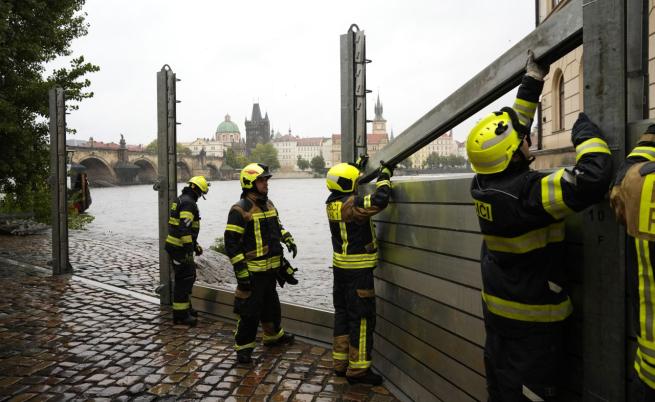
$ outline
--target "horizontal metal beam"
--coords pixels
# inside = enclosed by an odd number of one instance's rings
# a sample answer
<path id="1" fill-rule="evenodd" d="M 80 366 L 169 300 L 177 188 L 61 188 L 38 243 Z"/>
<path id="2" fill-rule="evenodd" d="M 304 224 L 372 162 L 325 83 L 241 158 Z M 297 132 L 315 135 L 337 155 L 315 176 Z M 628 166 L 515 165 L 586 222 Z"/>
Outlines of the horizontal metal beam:
<path id="1" fill-rule="evenodd" d="M 533 31 L 447 98 L 404 131 L 391 143 L 374 155 L 369 162 L 366 173 L 360 182 L 365 183 L 375 178 L 375 170 L 381 161 L 391 164 L 397 164 L 471 116 L 518 85 L 525 70 L 525 64 L 528 50 L 532 50 L 540 63 L 550 64 L 582 44 L 582 0 L 572 0 L 559 11 L 553 14 Z"/>

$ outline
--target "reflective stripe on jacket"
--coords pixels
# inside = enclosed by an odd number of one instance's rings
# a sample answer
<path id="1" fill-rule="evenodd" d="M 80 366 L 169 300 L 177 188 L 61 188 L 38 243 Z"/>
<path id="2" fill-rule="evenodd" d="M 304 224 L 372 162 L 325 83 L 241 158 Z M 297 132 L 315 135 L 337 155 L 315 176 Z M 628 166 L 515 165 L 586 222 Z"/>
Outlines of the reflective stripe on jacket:
<path id="1" fill-rule="evenodd" d="M 197 240 L 200 228 L 200 216 L 196 201 L 193 192 L 190 188 L 186 187 L 182 190 L 182 194 L 171 203 L 168 224 L 168 235 L 166 239 L 166 250 L 173 254 L 173 258 L 180 258 L 185 254 L 193 253 Z"/>
<path id="2" fill-rule="evenodd" d="M 333 191 L 326 201 L 326 210 L 332 238 L 333 254 L 333 267 L 344 269 L 376 268 L 377 262 L 377 245 L 375 229 L 370 217 L 384 209 L 388 204 L 390 193 L 390 179 L 378 180 L 375 193 L 366 195 L 348 194 Z"/>
<path id="3" fill-rule="evenodd" d="M 630 302 L 636 322 L 632 322 L 634 330 L 637 334 L 638 346 L 635 358 L 634 367 L 641 380 L 651 388 L 655 389 L 655 273 L 653 267 L 653 258 L 655 258 L 655 203 L 654 199 L 655 165 L 655 134 L 646 134 L 641 136 L 638 145 L 634 148 L 618 171 L 611 191 L 610 202 L 618 221 L 625 225 L 629 236 L 629 246 L 626 251 L 628 263 L 627 263 L 629 294 L 635 295 Z"/>
<path id="4" fill-rule="evenodd" d="M 474 176 L 471 186 L 471 193 L 475 203 L 475 208 L 483 237 L 481 260 L 485 322 L 501 331 L 524 331 L 538 323 L 550 323 L 562 321 L 572 313 L 572 306 L 567 290 L 563 241 L 565 237 L 564 218 L 601 200 L 605 193 L 611 177 L 611 160 L 609 148 L 602 138 L 591 138 L 576 146 L 577 162 L 573 169 L 559 169 L 551 173 L 532 171 L 526 162 L 513 162 L 505 171 L 495 174 Z M 522 122 L 530 122 L 534 114 L 542 83 L 524 78 L 514 105 Z"/>
<path id="5" fill-rule="evenodd" d="M 226 252 L 232 263 L 237 277 L 247 276 L 247 271 L 254 272 L 261 272 L 280 267 L 281 263 L 281 257 L 283 252 L 281 242 L 284 237 L 290 235 L 283 227 L 279 219 L 278 212 L 271 201 L 266 198 L 257 197 L 256 192 L 248 192 L 237 204 L 233 205 L 229 213 L 224 236 Z"/>

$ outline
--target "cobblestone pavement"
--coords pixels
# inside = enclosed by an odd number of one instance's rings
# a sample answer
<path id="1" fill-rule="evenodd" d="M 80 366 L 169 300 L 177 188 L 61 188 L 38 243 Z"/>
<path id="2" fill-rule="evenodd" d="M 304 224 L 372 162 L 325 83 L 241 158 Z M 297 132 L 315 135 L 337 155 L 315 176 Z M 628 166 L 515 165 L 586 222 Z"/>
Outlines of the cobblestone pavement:
<path id="1" fill-rule="evenodd" d="M 90 231 L 70 230 L 69 235 L 69 259 L 76 275 L 95 280 L 144 294 L 155 295 L 154 291 L 159 282 L 158 244 L 157 240 L 141 239 L 127 239 L 116 234 Z M 40 266 L 47 267 L 51 257 L 52 250 L 50 232 L 45 234 L 22 236 L 0 235 L 0 256 Z M 299 277 L 301 283 L 297 286 L 288 286 L 278 290 L 281 300 L 331 310 L 332 306 L 331 291 L 331 282 L 319 281 L 309 273 L 303 271 Z M 233 288 L 235 282 L 228 258 L 212 251 L 207 251 L 215 255 L 201 256 L 212 264 L 212 272 L 199 273 L 199 283 L 204 277 L 208 279 L 207 283 L 213 286 Z"/>
<path id="2" fill-rule="evenodd" d="M 396 400 L 385 387 L 349 386 L 344 379 L 332 376 L 330 350 L 301 342 L 288 347 L 265 349 L 258 347 L 255 352 L 257 363 L 251 366 L 237 365 L 232 347 L 234 326 L 201 315 L 198 327 L 191 329 L 171 324 L 169 310 L 143 300 L 118 294 L 68 276 L 52 277 L 43 272 L 24 267 L 17 267 L 0 261 L 0 279 L 4 285 L 0 313 L 0 400 L 20 401 L 67 400 L 191 400 L 200 399 L 234 401 L 368 401 L 383 402 Z"/>

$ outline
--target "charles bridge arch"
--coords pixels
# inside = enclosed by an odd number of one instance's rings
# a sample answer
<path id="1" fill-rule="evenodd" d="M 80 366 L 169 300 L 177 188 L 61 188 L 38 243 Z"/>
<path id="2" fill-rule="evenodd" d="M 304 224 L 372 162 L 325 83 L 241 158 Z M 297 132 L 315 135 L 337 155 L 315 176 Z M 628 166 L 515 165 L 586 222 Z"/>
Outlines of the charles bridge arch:
<path id="1" fill-rule="evenodd" d="M 157 154 L 140 151 L 134 151 L 123 148 L 113 149 L 96 148 L 80 146 L 68 146 L 67 150 L 72 152 L 72 162 L 86 167 L 89 183 L 93 186 L 107 186 L 152 183 L 156 180 L 158 171 Z M 189 178 L 196 175 L 203 175 L 211 180 L 218 180 L 222 178 L 221 169 L 224 159 L 205 156 L 192 156 L 178 154 L 178 180 L 185 181 Z"/>

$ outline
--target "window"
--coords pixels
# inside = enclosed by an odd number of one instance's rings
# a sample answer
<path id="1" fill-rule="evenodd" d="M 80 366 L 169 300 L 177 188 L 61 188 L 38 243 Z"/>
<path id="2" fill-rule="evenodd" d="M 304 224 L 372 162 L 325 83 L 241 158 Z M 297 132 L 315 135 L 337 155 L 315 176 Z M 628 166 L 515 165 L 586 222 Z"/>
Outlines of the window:
<path id="1" fill-rule="evenodd" d="M 560 131 L 565 129 L 565 103 L 564 80 L 562 70 L 558 69 L 553 73 L 552 90 L 551 119 L 552 128 L 550 129 L 554 132 Z"/>
<path id="2" fill-rule="evenodd" d="M 564 81 L 563 76 L 560 76 L 558 87 L 558 109 L 559 119 L 558 126 L 560 130 L 565 130 L 565 108 L 564 104 L 565 100 L 564 85 Z"/>

